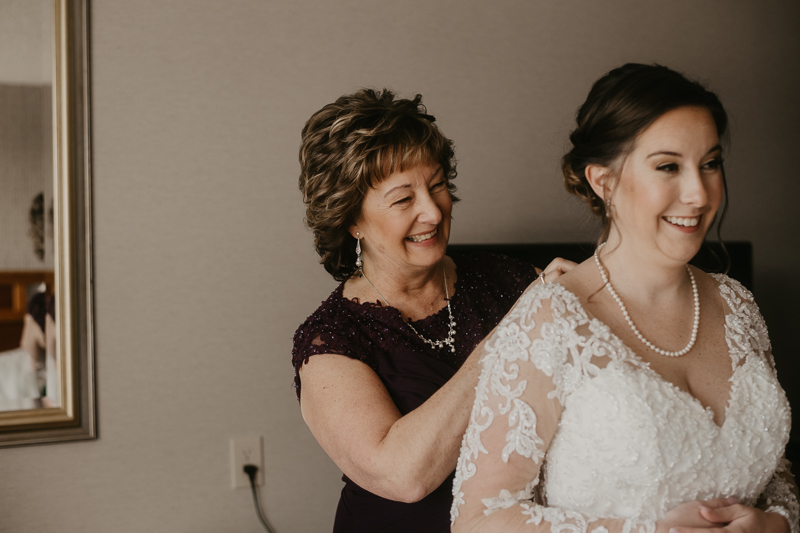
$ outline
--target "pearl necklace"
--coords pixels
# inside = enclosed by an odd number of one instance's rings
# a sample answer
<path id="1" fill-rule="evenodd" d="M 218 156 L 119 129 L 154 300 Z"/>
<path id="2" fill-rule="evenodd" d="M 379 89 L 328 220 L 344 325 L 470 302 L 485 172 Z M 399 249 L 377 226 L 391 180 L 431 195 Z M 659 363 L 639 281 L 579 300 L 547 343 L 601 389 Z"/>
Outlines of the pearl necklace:
<path id="1" fill-rule="evenodd" d="M 679 351 L 668 351 L 657 347 L 643 336 L 630 317 L 628 312 L 624 304 L 611 284 L 605 270 L 602 265 L 599 258 L 599 251 L 607 244 L 604 242 L 598 246 L 594 254 L 594 258 L 606 288 L 608 288 L 610 294 L 619 305 L 624 317 L 634 333 L 639 339 L 643 343 L 651 350 L 662 355 L 672 357 L 678 357 L 684 355 L 690 351 L 696 342 L 699 327 L 700 309 L 699 295 L 695 279 L 691 270 L 687 264 L 686 267 L 692 286 L 694 305 L 694 320 L 691 338 L 686 347 Z"/>
<path id="2" fill-rule="evenodd" d="M 443 271 L 447 305 L 449 320 L 448 328 L 449 330 L 447 338 L 435 341 L 429 340 L 418 332 L 409 321 L 405 322 L 418 337 L 426 343 L 435 348 L 440 349 L 446 345 L 449 346 L 452 353 L 456 353 L 455 344 L 455 330 L 456 322 L 453 316 L 450 303 L 449 291 L 447 281 L 446 271 L 443 262 Z M 359 269 L 361 274 L 384 302 L 387 307 L 392 307 L 364 273 L 363 269 Z"/>

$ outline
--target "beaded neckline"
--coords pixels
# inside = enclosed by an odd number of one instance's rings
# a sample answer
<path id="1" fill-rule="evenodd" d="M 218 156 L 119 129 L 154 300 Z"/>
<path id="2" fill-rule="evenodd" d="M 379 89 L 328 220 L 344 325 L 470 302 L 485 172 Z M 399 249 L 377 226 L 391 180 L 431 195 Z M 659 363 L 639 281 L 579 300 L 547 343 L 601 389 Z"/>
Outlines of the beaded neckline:
<path id="1" fill-rule="evenodd" d="M 442 267 L 447 306 L 446 306 L 449 318 L 448 327 L 448 334 L 444 339 L 438 340 L 431 340 L 419 333 L 416 328 L 412 325 L 410 320 L 404 322 L 422 341 L 434 348 L 440 349 L 448 345 L 452 353 L 455 353 L 455 331 L 456 322 L 454 319 L 451 306 L 447 277 L 444 263 L 442 263 Z M 387 307 L 392 307 L 386 299 L 364 273 L 363 268 L 360 268 L 359 271 L 364 278 L 383 301 Z"/>

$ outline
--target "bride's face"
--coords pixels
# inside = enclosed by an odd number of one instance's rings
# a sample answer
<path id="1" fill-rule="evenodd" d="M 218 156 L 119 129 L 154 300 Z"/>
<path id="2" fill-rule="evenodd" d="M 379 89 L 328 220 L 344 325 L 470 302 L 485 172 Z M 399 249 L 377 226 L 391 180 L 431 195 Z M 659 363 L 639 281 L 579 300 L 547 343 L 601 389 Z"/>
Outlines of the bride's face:
<path id="1" fill-rule="evenodd" d="M 667 112 L 640 134 L 631 153 L 625 159 L 618 179 L 610 192 L 612 231 L 619 234 L 622 246 L 634 245 L 637 253 L 654 254 L 659 258 L 686 264 L 698 251 L 720 205 L 723 196 L 722 155 L 716 126 L 709 112 L 705 108 L 683 107 Z"/>

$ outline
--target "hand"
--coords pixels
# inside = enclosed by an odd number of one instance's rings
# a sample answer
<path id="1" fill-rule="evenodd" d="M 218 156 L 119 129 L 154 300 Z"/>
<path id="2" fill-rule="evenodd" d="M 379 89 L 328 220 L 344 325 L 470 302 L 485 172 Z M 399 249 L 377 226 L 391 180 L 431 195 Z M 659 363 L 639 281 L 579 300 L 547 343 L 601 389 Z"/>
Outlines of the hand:
<path id="1" fill-rule="evenodd" d="M 702 509 L 713 510 L 738 503 L 738 499 L 732 498 L 725 499 L 720 498 L 712 500 L 701 501 L 697 500 L 684 503 L 670 510 L 662 519 L 657 522 L 656 533 L 708 533 L 724 531 L 717 529 L 726 523 L 712 520 L 702 514 Z"/>
<path id="2" fill-rule="evenodd" d="M 576 263 L 559 257 L 554 259 L 543 271 L 537 268 L 535 270 L 539 276 L 537 279 L 542 281 L 542 283 L 548 283 L 554 281 L 563 274 L 573 269 L 578 264 Z"/>
<path id="3" fill-rule="evenodd" d="M 721 527 L 711 529 L 677 528 L 672 533 L 697 533 L 701 531 L 705 533 L 789 533 L 789 525 L 784 517 L 776 513 L 767 513 L 759 509 L 737 503 L 716 507 L 710 506 L 701 506 L 700 513 L 705 519 L 718 523 Z"/>
<path id="4" fill-rule="evenodd" d="M 784 517 L 775 513 L 767 513 L 759 509 L 738 503 L 736 499 L 731 498 L 726 500 L 710 500 L 702 503 L 699 508 L 700 517 L 718 525 L 712 528 L 687 526 L 681 527 L 673 527 L 668 533 L 789 533 L 788 523 Z M 730 501 L 731 503 L 718 504 L 720 501 Z"/>

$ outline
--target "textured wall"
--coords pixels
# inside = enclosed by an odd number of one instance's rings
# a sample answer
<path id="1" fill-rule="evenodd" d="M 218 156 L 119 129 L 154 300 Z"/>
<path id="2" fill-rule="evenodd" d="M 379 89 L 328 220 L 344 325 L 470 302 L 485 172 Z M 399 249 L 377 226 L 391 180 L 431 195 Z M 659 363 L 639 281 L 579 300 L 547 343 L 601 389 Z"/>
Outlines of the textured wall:
<path id="1" fill-rule="evenodd" d="M 266 459 L 265 508 L 278 533 L 329 531 L 339 488 L 338 473 L 305 428 L 291 386 L 290 349 L 293 330 L 335 286 L 315 260 L 296 183 L 299 131 L 310 114 L 342 93 L 364 86 L 390 86 L 406 96 L 420 92 L 446 134 L 457 141 L 461 203 L 455 208 L 453 242 L 558 241 L 592 238 L 595 226 L 583 209 L 565 195 L 559 179 L 558 163 L 575 110 L 598 75 L 626 61 L 662 62 L 707 82 L 722 97 L 733 117 L 732 149 L 727 160 L 733 207 L 725 235 L 755 242 L 757 296 L 772 329 L 776 356 L 785 376 L 798 373 L 791 333 L 798 320 L 800 241 L 795 202 L 800 195 L 795 159 L 800 119 L 795 92 L 800 83 L 799 5 L 796 1 L 676 0 L 668 4 L 635 0 L 581 1 L 481 1 L 231 0 L 136 1 L 96 0 L 92 8 L 95 191 L 97 375 L 100 437 L 98 441 L 0 450 L 0 532 L 260 532 L 248 492 L 229 489 L 228 438 L 237 434 L 263 434 Z"/>

